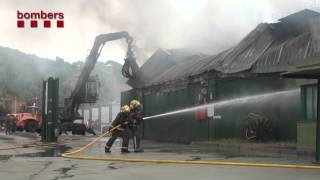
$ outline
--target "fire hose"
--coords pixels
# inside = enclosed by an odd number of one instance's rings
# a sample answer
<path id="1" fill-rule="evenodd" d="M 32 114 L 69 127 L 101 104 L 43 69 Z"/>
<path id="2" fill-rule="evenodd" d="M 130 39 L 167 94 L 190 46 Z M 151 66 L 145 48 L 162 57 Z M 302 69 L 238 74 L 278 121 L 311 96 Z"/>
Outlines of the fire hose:
<path id="1" fill-rule="evenodd" d="M 136 163 L 147 163 L 168 164 L 188 164 L 209 165 L 217 165 L 238 166 L 260 167 L 279 168 L 288 168 L 309 169 L 319 169 L 320 171 L 320 166 L 312 165 L 285 164 L 254 163 L 240 162 L 228 162 L 216 161 L 184 160 L 172 160 L 144 159 L 123 158 L 109 157 L 86 156 L 77 155 L 75 155 L 82 152 L 89 148 L 98 141 L 104 137 L 111 134 L 114 130 L 120 127 L 122 125 L 119 125 L 114 127 L 108 131 L 102 134 L 86 145 L 74 151 L 68 152 L 62 154 L 62 157 L 67 158 L 83 160 L 93 160 L 112 161 L 116 161 Z"/>

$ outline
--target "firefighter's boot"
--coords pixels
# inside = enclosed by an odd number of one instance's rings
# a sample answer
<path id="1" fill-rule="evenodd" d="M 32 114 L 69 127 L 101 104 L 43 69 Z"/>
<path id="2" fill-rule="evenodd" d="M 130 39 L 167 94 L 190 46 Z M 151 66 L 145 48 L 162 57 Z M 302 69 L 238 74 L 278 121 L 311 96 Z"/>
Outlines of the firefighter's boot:
<path id="1" fill-rule="evenodd" d="M 129 153 L 131 152 L 127 149 L 129 148 L 121 148 L 121 153 Z"/>
<path id="2" fill-rule="evenodd" d="M 106 145 L 105 149 L 105 153 L 111 153 L 110 147 L 107 147 Z"/>

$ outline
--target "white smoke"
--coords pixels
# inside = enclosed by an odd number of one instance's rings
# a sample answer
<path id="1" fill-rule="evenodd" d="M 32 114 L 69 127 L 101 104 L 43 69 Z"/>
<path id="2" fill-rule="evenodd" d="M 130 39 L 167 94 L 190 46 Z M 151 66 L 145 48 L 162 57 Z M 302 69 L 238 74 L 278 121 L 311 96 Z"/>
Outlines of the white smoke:
<path id="1" fill-rule="evenodd" d="M 2 26 L 0 30 L 1 45 L 15 48 L 42 56 L 52 58 L 58 55 L 69 61 L 84 60 L 92 45 L 94 37 L 98 34 L 125 30 L 132 34 L 136 40 L 136 50 L 140 64 L 154 51 L 158 48 L 190 48 L 199 50 L 206 53 L 213 54 L 230 47 L 236 43 L 257 25 L 262 22 L 271 22 L 291 13 L 307 8 L 318 8 L 319 4 L 318 0 L 222 0 L 101 0 L 71 0 L 67 1 L 59 0 L 43 0 L 39 1 L 31 0 L 0 0 L 0 22 Z M 47 29 L 32 29 L 28 28 L 22 29 L 16 28 L 16 10 L 25 11 L 56 11 L 65 13 L 65 29 Z M 121 41 L 108 44 L 104 50 L 102 56 L 123 63 L 125 51 L 124 47 L 125 43 Z"/>

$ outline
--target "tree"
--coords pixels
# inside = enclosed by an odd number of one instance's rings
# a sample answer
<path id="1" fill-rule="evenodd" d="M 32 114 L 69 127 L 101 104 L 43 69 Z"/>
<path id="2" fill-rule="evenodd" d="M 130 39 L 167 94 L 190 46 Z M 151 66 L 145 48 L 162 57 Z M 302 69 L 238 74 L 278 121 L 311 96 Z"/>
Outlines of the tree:
<path id="1" fill-rule="evenodd" d="M 0 106 L 0 116 L 6 116 L 9 112 L 10 114 L 10 110 L 8 108 L 4 107 L 1 105 Z"/>

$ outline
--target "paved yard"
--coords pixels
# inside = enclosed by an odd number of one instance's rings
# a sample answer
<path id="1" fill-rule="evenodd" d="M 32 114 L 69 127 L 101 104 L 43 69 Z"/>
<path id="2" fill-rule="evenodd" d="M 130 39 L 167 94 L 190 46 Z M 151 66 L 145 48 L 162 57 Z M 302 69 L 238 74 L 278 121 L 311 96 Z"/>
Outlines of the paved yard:
<path id="1" fill-rule="evenodd" d="M 280 179 L 285 180 L 316 179 L 320 179 L 320 170 L 300 169 L 268 168 L 207 165 L 169 164 L 135 163 L 96 161 L 66 159 L 61 157 L 61 152 L 67 149 L 80 147 L 93 139 L 93 137 L 71 136 L 64 136 L 60 138 L 60 142 L 55 145 L 42 146 L 38 143 L 39 137 L 33 136 L 6 136 L 0 133 L 0 175 L 1 179 L 12 180 L 19 179 L 23 180 L 27 179 L 32 180 L 85 179 L 125 179 L 136 180 L 146 179 L 150 180 L 177 179 L 202 179 L 219 180 L 228 179 L 242 180 L 257 179 L 261 180 Z M 106 156 L 132 158 L 159 159 L 200 160 L 230 161 L 245 162 L 274 163 L 285 163 L 310 164 L 310 159 L 294 158 L 281 156 L 269 157 L 240 154 L 232 154 L 224 152 L 213 152 L 208 148 L 197 145 L 186 145 L 170 143 L 159 143 L 148 141 L 144 141 L 145 152 L 137 154 L 133 153 L 122 155 L 119 151 L 119 147 L 120 141 L 117 141 L 110 155 L 105 155 L 103 150 L 105 138 L 82 155 Z M 15 147 L 26 147 L 16 149 Z M 39 144 L 36 146 L 30 146 L 35 144 Z"/>

